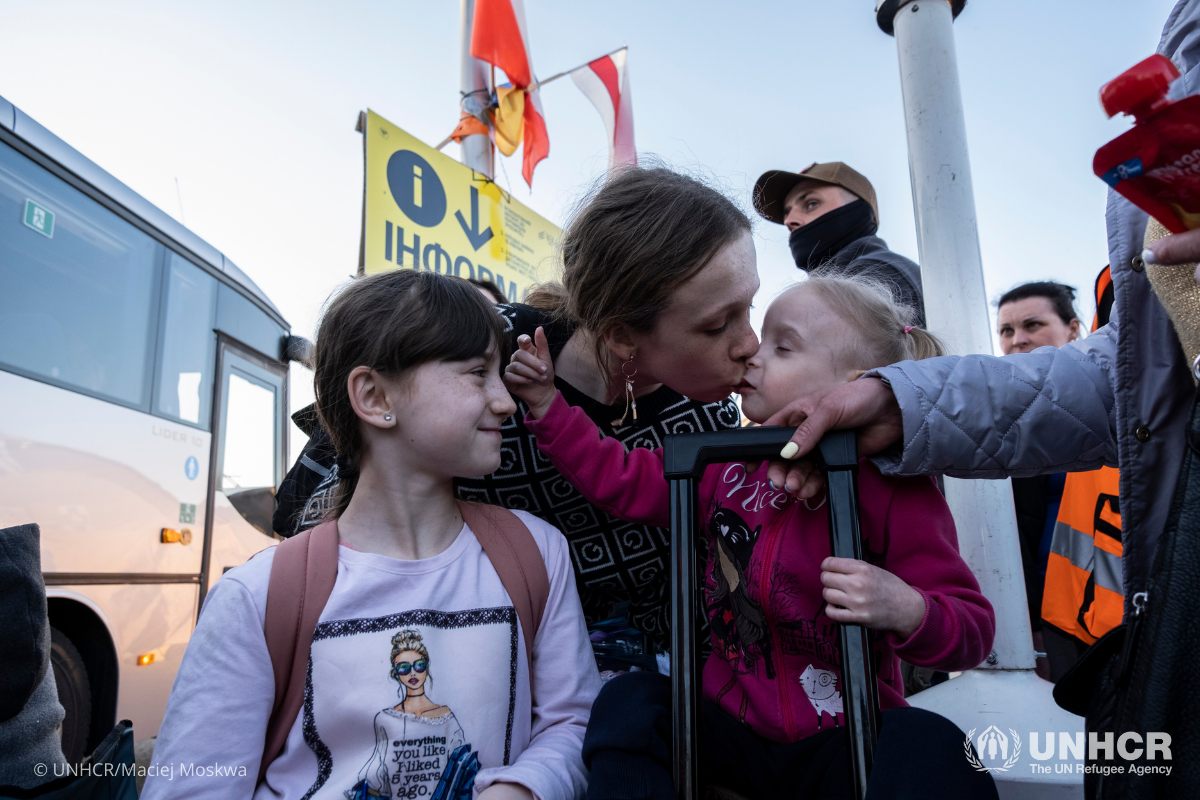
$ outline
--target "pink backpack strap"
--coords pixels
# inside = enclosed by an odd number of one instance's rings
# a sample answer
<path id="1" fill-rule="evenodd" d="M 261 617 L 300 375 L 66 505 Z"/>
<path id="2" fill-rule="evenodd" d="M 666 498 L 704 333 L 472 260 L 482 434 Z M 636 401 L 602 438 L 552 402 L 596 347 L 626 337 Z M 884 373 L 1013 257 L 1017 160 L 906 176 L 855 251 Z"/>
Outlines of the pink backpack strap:
<path id="1" fill-rule="evenodd" d="M 275 700 L 267 729 L 259 776 L 260 783 L 269 765 L 280 753 L 302 706 L 309 654 L 315 627 L 333 589 L 337 576 L 339 539 L 336 521 L 329 521 L 284 541 L 276 547 L 270 576 L 264 624 L 264 633 L 275 676 Z"/>
<path id="2" fill-rule="evenodd" d="M 544 559 L 530 531 L 517 515 L 505 508 L 459 500 L 458 504 L 463 517 L 491 562 L 511 600 L 522 628 L 531 678 L 534 640 L 544 613 L 549 593 L 549 580 Z"/>

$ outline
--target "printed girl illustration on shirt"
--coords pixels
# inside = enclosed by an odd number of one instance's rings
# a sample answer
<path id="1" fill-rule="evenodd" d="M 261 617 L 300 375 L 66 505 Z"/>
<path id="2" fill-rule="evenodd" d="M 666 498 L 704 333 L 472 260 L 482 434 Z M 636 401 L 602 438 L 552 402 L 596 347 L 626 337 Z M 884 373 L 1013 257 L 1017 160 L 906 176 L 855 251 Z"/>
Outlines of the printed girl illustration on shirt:
<path id="1" fill-rule="evenodd" d="M 371 797 L 428 798 L 435 800 L 467 800 L 471 797 L 474 779 L 480 768 L 478 757 L 466 741 L 463 729 L 449 706 L 436 704 L 427 694 L 433 680 L 430 655 L 418 630 L 400 630 L 391 639 L 391 676 L 399 685 L 400 702 L 377 713 L 374 719 L 376 746 L 353 788 L 345 793 L 348 800 L 364 800 Z"/>

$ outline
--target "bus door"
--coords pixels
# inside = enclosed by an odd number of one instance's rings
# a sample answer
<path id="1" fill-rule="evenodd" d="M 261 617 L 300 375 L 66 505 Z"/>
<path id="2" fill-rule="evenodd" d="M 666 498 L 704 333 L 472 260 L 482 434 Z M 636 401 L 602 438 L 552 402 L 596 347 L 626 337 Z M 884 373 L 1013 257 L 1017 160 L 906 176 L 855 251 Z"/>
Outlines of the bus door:
<path id="1" fill-rule="evenodd" d="M 211 471 L 207 502 L 208 509 L 201 583 L 201 596 L 229 569 L 245 562 L 248 558 L 276 541 L 270 524 L 275 505 L 274 492 L 282 478 L 286 457 L 285 446 L 286 366 L 264 358 L 222 337 L 218 347 L 218 380 L 215 390 L 215 427 L 212 443 Z"/>

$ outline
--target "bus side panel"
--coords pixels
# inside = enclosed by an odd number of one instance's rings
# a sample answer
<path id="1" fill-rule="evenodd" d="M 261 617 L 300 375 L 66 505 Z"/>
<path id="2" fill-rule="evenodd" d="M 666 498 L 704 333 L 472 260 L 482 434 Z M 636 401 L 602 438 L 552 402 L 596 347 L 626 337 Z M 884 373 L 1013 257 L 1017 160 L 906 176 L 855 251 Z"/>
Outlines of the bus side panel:
<path id="1" fill-rule="evenodd" d="M 171 689 L 192 631 L 196 613 L 198 586 L 193 584 L 166 584 L 58 586 L 48 587 L 47 596 L 73 598 L 99 610 L 100 616 L 108 622 L 117 655 L 119 680 L 116 719 L 132 720 L 135 739 L 139 740 L 158 735 Z M 152 662 L 139 667 L 138 656 L 153 655 Z"/>
<path id="2" fill-rule="evenodd" d="M 42 572 L 95 573 L 163 573 L 199 575 L 202 560 L 205 502 L 211 435 L 206 432 L 49 385 L 0 371 L 0 527 L 35 522 L 41 527 Z M 190 530 L 191 544 L 161 543 L 162 529 Z"/>

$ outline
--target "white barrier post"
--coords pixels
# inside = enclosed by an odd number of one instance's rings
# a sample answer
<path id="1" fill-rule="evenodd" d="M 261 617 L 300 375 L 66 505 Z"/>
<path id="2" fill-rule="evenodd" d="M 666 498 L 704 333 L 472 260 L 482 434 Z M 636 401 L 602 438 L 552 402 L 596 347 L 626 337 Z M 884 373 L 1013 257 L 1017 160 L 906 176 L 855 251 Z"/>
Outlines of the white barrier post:
<path id="1" fill-rule="evenodd" d="M 954 355 L 993 353 L 952 24 L 966 0 L 876 0 L 876 17 L 881 29 L 896 36 L 925 305 L 928 328 L 942 338 Z M 978 669 L 912 697 L 910 703 L 942 713 L 965 730 L 983 731 L 993 724 L 1002 731 L 1014 730 L 1024 739 L 1030 732 L 1082 732 L 1083 720 L 1058 708 L 1051 696 L 1052 685 L 1036 676 L 1020 549 L 1010 481 L 945 479 L 946 497 L 955 518 L 961 551 L 996 612 L 997 630 L 992 654 Z M 1082 775 L 1075 775 L 1073 761 L 1071 774 L 1039 774 L 1028 764 L 992 773 L 1003 797 L 1082 797 Z"/>

